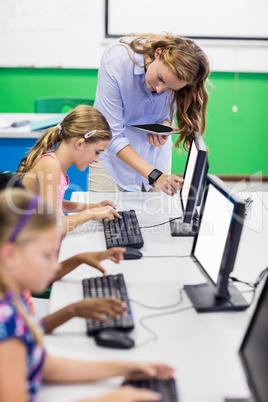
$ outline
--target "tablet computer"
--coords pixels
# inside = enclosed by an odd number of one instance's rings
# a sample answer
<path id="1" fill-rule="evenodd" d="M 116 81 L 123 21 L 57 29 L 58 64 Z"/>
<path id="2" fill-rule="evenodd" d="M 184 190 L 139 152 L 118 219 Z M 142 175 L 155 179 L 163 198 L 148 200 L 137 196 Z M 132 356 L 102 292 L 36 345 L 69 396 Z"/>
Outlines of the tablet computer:
<path id="1" fill-rule="evenodd" d="M 158 124 L 146 124 L 130 125 L 129 127 L 135 128 L 146 132 L 160 135 L 171 134 L 181 134 L 177 131 L 174 131 L 172 127 L 162 124 L 156 123 Z"/>

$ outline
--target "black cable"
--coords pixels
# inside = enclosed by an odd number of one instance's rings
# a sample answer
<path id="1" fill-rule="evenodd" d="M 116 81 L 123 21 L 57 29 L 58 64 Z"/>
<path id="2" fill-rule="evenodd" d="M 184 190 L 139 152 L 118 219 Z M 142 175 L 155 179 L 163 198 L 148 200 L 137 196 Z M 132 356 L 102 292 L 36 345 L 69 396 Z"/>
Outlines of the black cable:
<path id="1" fill-rule="evenodd" d="M 263 270 L 262 270 L 257 279 L 255 282 L 256 283 L 251 283 L 244 281 L 238 279 L 234 277 L 230 277 L 228 278 L 232 280 L 232 282 L 237 282 L 242 283 L 252 288 L 253 295 L 251 300 L 248 306 L 249 307 L 251 306 L 255 298 L 256 290 L 258 286 L 265 277 L 268 272 L 268 267 Z M 237 310 L 241 311 L 233 304 L 229 298 L 225 298 L 226 301 L 230 303 L 235 310 Z M 244 293 L 246 292 L 242 292 L 240 293 Z"/>
<path id="2" fill-rule="evenodd" d="M 147 226 L 140 226 L 140 229 L 150 228 L 163 225 L 178 219 L 182 219 L 182 216 L 181 216 L 179 217 L 178 217 L 170 219 L 169 220 L 158 224 Z"/>
<path id="3" fill-rule="evenodd" d="M 262 270 L 257 279 L 255 282 L 256 283 L 252 283 L 237 279 L 236 277 L 231 277 L 230 275 L 229 280 L 230 278 L 232 282 L 237 282 L 242 283 L 248 286 L 256 289 L 257 287 L 263 279 L 268 272 L 268 267 L 263 270 Z"/>
<path id="4" fill-rule="evenodd" d="M 238 279 L 234 277 L 229 277 L 229 280 L 232 280 L 229 282 L 237 282 L 242 283 L 250 287 L 254 288 L 254 283 L 246 282 Z"/>

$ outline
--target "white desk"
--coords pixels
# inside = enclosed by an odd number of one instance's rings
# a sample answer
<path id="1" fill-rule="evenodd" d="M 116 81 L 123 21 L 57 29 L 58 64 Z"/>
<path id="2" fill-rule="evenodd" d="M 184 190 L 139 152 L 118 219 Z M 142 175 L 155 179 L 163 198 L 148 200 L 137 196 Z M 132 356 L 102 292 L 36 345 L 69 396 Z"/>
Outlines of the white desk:
<path id="1" fill-rule="evenodd" d="M 247 396 L 248 388 L 237 353 L 253 307 L 244 312 L 197 314 L 193 308 L 175 314 L 156 317 L 144 322 L 157 334 L 158 339 L 140 347 L 139 345 L 151 336 L 141 325 L 139 320 L 146 316 L 159 314 L 164 311 L 149 310 L 132 303 L 135 327 L 131 334 L 137 346 L 129 350 L 115 350 L 97 347 L 93 339 L 85 335 L 85 321 L 76 317 L 55 330 L 53 334 L 45 337 L 45 345 L 50 353 L 75 358 L 93 360 L 110 359 L 156 361 L 162 361 L 170 364 L 176 368 L 176 376 L 181 402 L 222 402 L 225 396 Z M 154 306 L 162 306 L 175 303 L 179 298 L 179 290 L 184 284 L 203 283 L 204 278 L 190 258 L 180 258 L 179 255 L 189 255 L 193 239 L 171 238 L 168 224 L 157 228 L 153 228 L 144 235 L 145 245 L 142 250 L 144 256 L 141 260 L 123 261 L 118 266 L 109 261 L 103 263 L 110 274 L 123 272 L 125 277 L 130 298 Z M 268 211 L 263 207 L 268 205 L 267 194 L 252 194 L 253 204 L 244 226 L 234 274 L 241 279 L 255 280 L 260 271 L 267 265 L 266 249 L 268 230 Z M 93 202 L 114 197 L 119 210 L 135 208 L 141 226 L 164 221 L 170 216 L 180 212 L 176 206 L 176 200 L 162 194 L 134 193 L 112 194 L 88 194 L 78 193 L 73 195 L 73 199 L 77 196 L 79 200 L 85 198 Z M 99 383 L 67 386 L 44 386 L 37 401 L 72 401 L 87 397 L 92 397 L 106 393 L 120 383 L 120 378 Z M 83 265 L 53 285 L 50 306 L 50 312 L 82 298 L 81 278 L 99 275 L 95 269 Z M 84 224 L 80 234 L 71 232 L 63 242 L 60 258 L 66 258 L 74 254 L 88 250 L 105 249 L 105 243 L 100 223 L 92 223 Z M 169 312 L 190 307 L 191 303 L 183 292 L 183 302 L 177 307 L 165 311 Z M 161 258 L 150 258 L 152 251 Z M 166 256 L 169 251 L 171 256 Z"/>
<path id="2" fill-rule="evenodd" d="M 11 127 L 11 124 L 15 122 L 26 121 L 39 121 L 51 118 L 60 115 L 59 113 L 55 114 L 49 113 L 50 114 L 42 113 L 0 113 L 0 138 L 38 138 L 45 131 L 43 130 L 31 131 L 29 123 L 21 127 Z M 2 127 L 5 121 L 9 127 Z"/>

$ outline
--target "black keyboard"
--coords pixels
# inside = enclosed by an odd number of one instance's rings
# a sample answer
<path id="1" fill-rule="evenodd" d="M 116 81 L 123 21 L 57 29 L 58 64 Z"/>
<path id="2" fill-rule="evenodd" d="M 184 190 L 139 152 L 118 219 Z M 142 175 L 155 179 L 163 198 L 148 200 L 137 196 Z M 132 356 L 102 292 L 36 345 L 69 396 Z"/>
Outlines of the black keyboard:
<path id="1" fill-rule="evenodd" d="M 123 316 L 118 319 L 114 319 L 112 316 L 107 316 L 108 322 L 104 323 L 98 320 L 86 320 L 87 324 L 87 334 L 91 335 L 97 332 L 102 329 L 109 328 L 117 329 L 122 330 L 130 330 L 134 328 L 134 324 L 130 307 L 127 291 L 123 274 L 119 274 L 115 275 L 111 275 L 100 277 L 90 278 L 82 280 L 83 292 L 84 298 L 107 298 L 112 296 L 126 303 L 126 311 L 128 314 L 127 316 Z"/>
<path id="2" fill-rule="evenodd" d="M 179 399 L 176 387 L 176 383 L 174 379 L 168 379 L 164 380 L 160 379 L 149 379 L 147 380 L 130 381 L 126 381 L 121 385 L 135 386 L 133 387 L 141 388 L 145 388 L 160 393 L 162 396 L 161 402 L 179 402 Z"/>
<path id="3" fill-rule="evenodd" d="M 143 238 L 140 229 L 138 221 L 135 210 L 131 210 L 129 211 L 120 211 L 118 212 L 122 218 L 122 220 L 115 216 L 114 220 L 109 221 L 103 220 L 103 224 L 106 243 L 107 249 L 114 247 L 122 247 L 126 246 L 134 248 L 141 248 L 144 244 Z"/>

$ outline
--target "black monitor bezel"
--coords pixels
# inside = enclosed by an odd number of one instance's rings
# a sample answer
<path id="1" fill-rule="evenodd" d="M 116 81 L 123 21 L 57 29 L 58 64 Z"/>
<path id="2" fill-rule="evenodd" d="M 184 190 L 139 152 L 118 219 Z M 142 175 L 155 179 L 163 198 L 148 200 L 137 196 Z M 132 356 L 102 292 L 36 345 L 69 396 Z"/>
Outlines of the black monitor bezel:
<path id="1" fill-rule="evenodd" d="M 199 132 L 194 132 L 193 138 L 191 142 L 186 163 L 184 172 L 183 179 L 185 179 L 190 158 L 192 146 L 194 142 L 197 150 L 197 154 L 192 180 L 188 194 L 186 205 L 185 209 L 184 207 L 182 198 L 183 188 L 183 184 L 180 193 L 180 198 L 181 206 L 183 213 L 183 223 L 191 223 L 195 214 L 197 206 L 201 204 L 209 166 L 208 162 L 207 153 L 207 149 L 202 137 Z"/>
<path id="2" fill-rule="evenodd" d="M 233 214 L 231 221 L 232 228 L 231 232 L 231 237 L 228 244 L 228 251 L 226 250 L 227 242 L 226 242 L 224 251 L 218 274 L 216 283 L 213 281 L 209 274 L 199 261 L 195 254 L 195 249 L 197 242 L 199 233 L 197 233 L 194 239 L 191 255 L 194 260 L 197 264 L 201 271 L 209 281 L 209 282 L 215 289 L 215 298 L 228 299 L 229 297 L 228 286 L 229 276 L 234 267 L 239 244 L 241 233 L 243 228 L 245 204 L 236 194 L 232 194 L 223 181 L 216 176 L 209 174 L 207 176 L 207 181 L 202 204 L 200 214 L 200 226 L 202 223 L 203 213 L 205 208 L 206 200 L 210 186 L 211 185 L 213 186 L 230 201 L 234 204 Z"/>
<path id="3" fill-rule="evenodd" d="M 247 361 L 243 353 L 244 353 L 245 348 L 253 327 L 257 318 L 259 312 L 263 305 L 262 305 L 266 296 L 266 293 L 268 293 L 268 277 L 267 275 L 266 281 L 263 287 L 256 306 L 252 315 L 246 331 L 238 352 L 239 358 L 246 376 L 248 384 L 254 399 L 254 402 L 262 402 L 260 398 L 259 397 L 257 389 L 252 377 L 251 372 L 247 363 Z"/>

